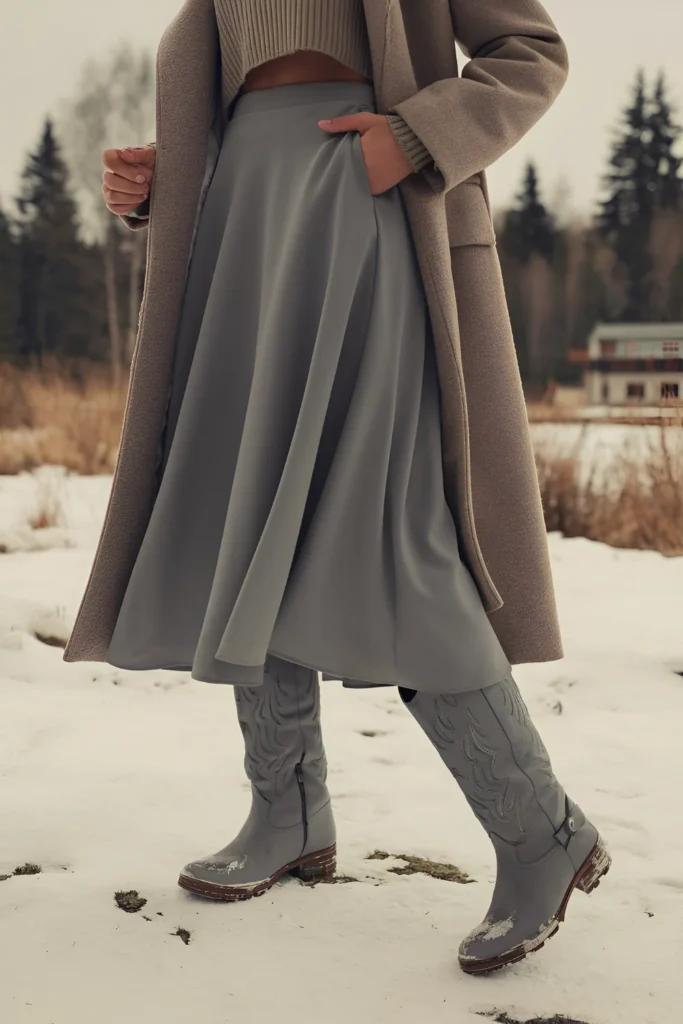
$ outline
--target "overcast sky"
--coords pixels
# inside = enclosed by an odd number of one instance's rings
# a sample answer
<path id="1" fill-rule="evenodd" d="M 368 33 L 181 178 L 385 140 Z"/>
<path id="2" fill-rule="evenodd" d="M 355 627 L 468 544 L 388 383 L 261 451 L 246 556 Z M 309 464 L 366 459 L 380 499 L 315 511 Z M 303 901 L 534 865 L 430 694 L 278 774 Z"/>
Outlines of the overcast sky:
<path id="1" fill-rule="evenodd" d="M 488 170 L 489 182 L 494 205 L 506 203 L 518 189 L 525 161 L 532 157 L 539 166 L 545 197 L 550 198 L 568 185 L 573 209 L 584 212 L 592 208 L 608 150 L 609 129 L 628 99 L 636 68 L 642 65 L 650 84 L 660 67 L 667 73 L 671 98 L 678 106 L 683 120 L 683 4 L 678 0 L 547 0 L 546 6 L 568 45 L 571 63 L 570 79 L 552 108 L 520 143 Z M 17 178 L 27 150 L 35 145 L 44 115 L 73 93 L 84 59 L 106 53 L 116 41 L 129 37 L 154 51 L 160 35 L 181 5 L 181 0 L 45 0 L 16 0 L 3 6 L 0 16 L 0 125 L 3 133 L 0 148 L 0 198 L 5 201 L 16 192 Z M 516 0 L 500 0 L 502 6 Z"/>

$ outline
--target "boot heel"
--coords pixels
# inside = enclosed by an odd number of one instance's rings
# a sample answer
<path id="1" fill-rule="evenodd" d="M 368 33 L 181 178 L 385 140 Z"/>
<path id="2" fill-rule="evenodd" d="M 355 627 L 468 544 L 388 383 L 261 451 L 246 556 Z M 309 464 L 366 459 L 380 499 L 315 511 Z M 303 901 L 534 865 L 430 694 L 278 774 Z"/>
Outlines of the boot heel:
<path id="1" fill-rule="evenodd" d="M 603 876 L 609 871 L 612 861 L 611 857 L 604 844 L 603 840 L 599 837 L 595 847 L 580 871 L 580 875 L 575 887 L 589 895 L 599 884 Z"/>
<path id="2" fill-rule="evenodd" d="M 307 856 L 300 861 L 297 866 L 291 869 L 291 874 L 305 882 L 321 881 L 332 877 L 336 870 L 336 844 L 324 850 Z"/>

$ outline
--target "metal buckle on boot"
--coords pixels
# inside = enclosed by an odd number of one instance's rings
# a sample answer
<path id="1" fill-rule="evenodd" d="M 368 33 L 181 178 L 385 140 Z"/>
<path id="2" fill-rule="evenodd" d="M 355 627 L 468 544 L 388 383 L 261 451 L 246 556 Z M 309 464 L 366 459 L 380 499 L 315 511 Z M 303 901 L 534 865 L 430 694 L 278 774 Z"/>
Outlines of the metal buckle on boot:
<path id="1" fill-rule="evenodd" d="M 574 816 L 568 816 L 554 834 L 556 839 L 566 850 L 573 836 L 578 830 Z"/>

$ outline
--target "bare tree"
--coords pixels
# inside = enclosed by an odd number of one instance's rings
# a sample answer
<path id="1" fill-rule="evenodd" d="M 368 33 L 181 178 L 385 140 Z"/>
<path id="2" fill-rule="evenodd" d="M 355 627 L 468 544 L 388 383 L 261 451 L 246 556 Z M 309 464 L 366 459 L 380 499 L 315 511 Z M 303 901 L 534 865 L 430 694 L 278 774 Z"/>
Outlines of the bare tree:
<path id="1" fill-rule="evenodd" d="M 126 232 L 115 217 L 105 207 L 102 195 L 102 149 L 113 146 L 143 145 L 150 141 L 154 128 L 154 62 L 147 51 L 137 51 L 128 43 L 121 43 L 104 61 L 88 61 L 84 66 L 75 96 L 64 104 L 59 123 L 64 153 L 73 179 L 85 237 L 101 244 L 104 262 L 112 373 L 114 385 L 119 386 L 124 362 L 129 365 L 136 336 L 146 241 L 144 232 Z M 128 296 L 125 338 L 120 316 L 117 257 L 122 250 L 127 256 Z"/>
<path id="2" fill-rule="evenodd" d="M 129 46 L 122 46 L 113 54 L 111 78 L 115 89 L 112 123 L 112 137 L 120 141 L 120 145 L 144 145 L 153 139 L 155 90 L 153 61 L 148 51 L 136 52 Z M 136 338 L 138 318 L 141 300 L 141 280 L 145 258 L 146 234 L 139 232 L 126 232 L 126 244 L 129 254 L 129 294 L 125 352 L 126 364 L 130 365 Z"/>
<path id="3" fill-rule="evenodd" d="M 675 269 L 680 263 L 683 253 L 683 210 L 659 209 L 654 214 L 649 237 L 649 250 L 652 262 L 651 278 L 653 302 L 653 312 L 657 319 L 667 320 L 667 307 L 671 283 Z"/>
<path id="4" fill-rule="evenodd" d="M 541 254 L 534 253 L 522 271 L 520 284 L 526 315 L 529 370 L 531 378 L 538 381 L 544 380 L 547 374 L 552 345 L 548 343 L 555 299 L 555 285 L 552 266 Z"/>

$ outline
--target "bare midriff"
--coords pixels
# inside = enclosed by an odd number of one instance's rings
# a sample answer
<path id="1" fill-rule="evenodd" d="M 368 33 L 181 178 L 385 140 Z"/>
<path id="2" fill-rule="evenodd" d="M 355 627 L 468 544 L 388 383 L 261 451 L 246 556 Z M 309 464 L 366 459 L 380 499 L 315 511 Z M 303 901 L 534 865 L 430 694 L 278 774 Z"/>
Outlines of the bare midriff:
<path id="1" fill-rule="evenodd" d="M 268 61 L 252 69 L 247 75 L 241 91 L 245 92 L 257 89 L 265 89 L 283 85 L 310 82 L 339 81 L 356 81 L 370 83 L 371 79 L 348 67 L 329 55 L 317 51 L 301 50 Z"/>

